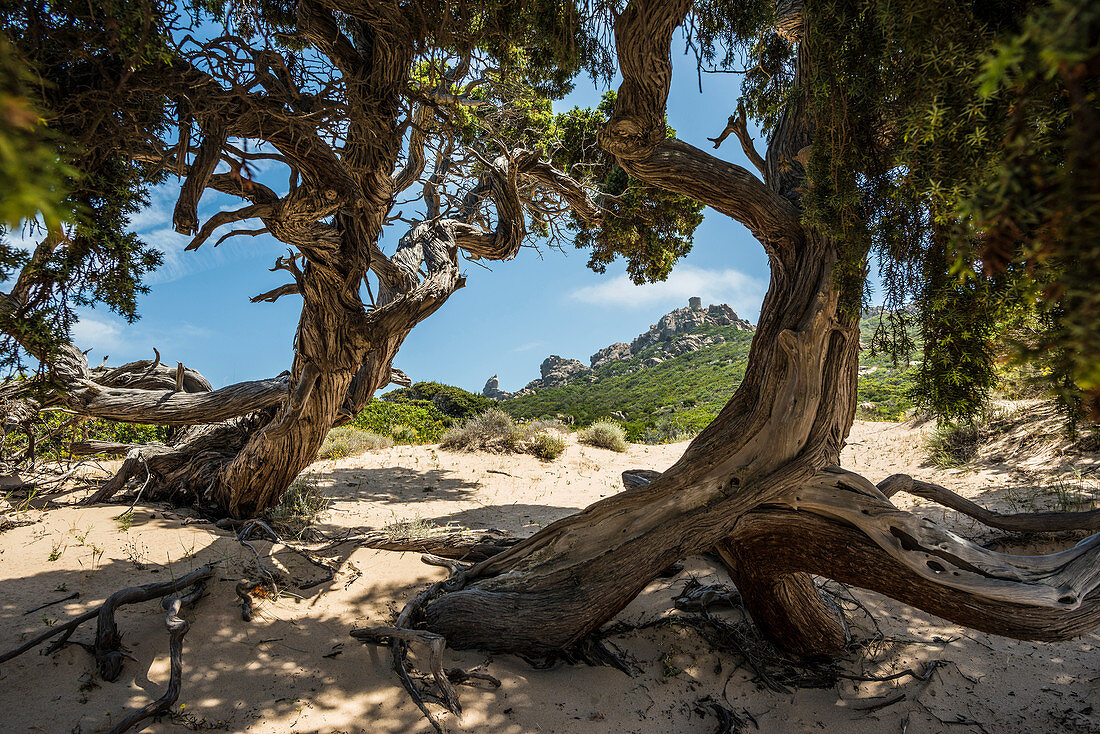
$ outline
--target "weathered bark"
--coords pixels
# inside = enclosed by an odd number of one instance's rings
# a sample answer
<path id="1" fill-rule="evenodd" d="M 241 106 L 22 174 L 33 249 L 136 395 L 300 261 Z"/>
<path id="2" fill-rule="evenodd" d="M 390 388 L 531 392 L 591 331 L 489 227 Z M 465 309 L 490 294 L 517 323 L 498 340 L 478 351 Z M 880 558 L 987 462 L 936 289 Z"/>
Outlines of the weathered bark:
<path id="1" fill-rule="evenodd" d="M 798 203 L 809 131 L 799 108 L 790 109 L 779 124 L 762 164 L 765 181 L 681 142 L 664 140 L 663 114 L 671 76 L 668 42 L 691 3 L 636 0 L 618 17 L 615 30 L 623 79 L 614 113 L 599 140 L 630 173 L 653 184 L 691 195 L 740 221 L 754 233 L 771 256 L 772 276 L 742 384 L 716 419 L 691 443 L 681 460 L 659 477 L 631 472 L 628 489 L 548 527 L 514 547 L 469 569 L 460 588 L 436 597 L 422 609 L 426 630 L 444 635 L 450 645 L 551 656 L 565 652 L 610 619 L 671 562 L 690 554 L 714 548 L 728 565 L 748 609 L 763 630 L 787 648 L 805 655 L 836 655 L 845 643 L 843 624 L 813 588 L 811 572 L 877 590 L 962 624 L 1024 639 L 1063 639 L 1100 624 L 1100 535 L 1055 556 L 1015 557 L 992 553 L 897 508 L 867 480 L 833 468 L 854 417 L 859 342 L 856 316 L 840 311 L 832 277 L 833 245 L 800 225 Z M 808 61 L 800 48 L 799 66 Z"/>
<path id="2" fill-rule="evenodd" d="M 858 342 L 851 319 L 839 318 L 826 255 L 809 242 L 784 278 L 774 277 L 753 343 L 744 382 L 716 420 L 691 444 L 683 458 L 651 484 L 607 498 L 574 516 L 555 523 L 514 548 L 473 568 L 467 588 L 442 596 L 424 609 L 428 628 L 446 636 L 452 646 L 553 654 L 575 643 L 612 617 L 669 564 L 687 555 L 709 549 L 732 533 L 741 515 L 762 503 L 773 502 L 795 489 L 838 454 L 854 410 Z"/>

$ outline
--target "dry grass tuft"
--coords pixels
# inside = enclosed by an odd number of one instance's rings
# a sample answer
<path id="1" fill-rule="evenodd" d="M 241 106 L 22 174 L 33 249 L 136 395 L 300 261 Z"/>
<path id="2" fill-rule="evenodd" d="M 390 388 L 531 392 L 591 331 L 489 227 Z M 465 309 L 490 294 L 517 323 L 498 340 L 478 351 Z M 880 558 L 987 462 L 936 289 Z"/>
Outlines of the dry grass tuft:
<path id="1" fill-rule="evenodd" d="M 281 535 L 298 539 L 328 511 L 332 501 L 317 485 L 314 479 L 299 477 L 290 486 L 281 497 L 279 503 L 270 511 L 269 516 L 272 525 Z"/>
<path id="2" fill-rule="evenodd" d="M 564 453 L 565 444 L 560 423 L 553 421 L 536 421 L 525 424 L 516 424 L 508 414 L 497 408 L 493 408 L 448 430 L 441 441 L 441 448 L 459 451 L 477 451 L 495 453 L 529 453 L 545 460 L 550 460 Z"/>

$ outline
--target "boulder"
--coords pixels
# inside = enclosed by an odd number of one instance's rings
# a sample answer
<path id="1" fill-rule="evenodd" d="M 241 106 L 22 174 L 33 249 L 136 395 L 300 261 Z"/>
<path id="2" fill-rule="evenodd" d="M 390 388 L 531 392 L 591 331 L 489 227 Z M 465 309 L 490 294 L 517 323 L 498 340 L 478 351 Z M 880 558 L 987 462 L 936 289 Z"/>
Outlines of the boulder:
<path id="1" fill-rule="evenodd" d="M 540 364 L 541 382 L 543 387 L 557 387 L 565 385 L 592 372 L 590 368 L 577 360 L 564 358 L 557 355 L 551 355 Z"/>

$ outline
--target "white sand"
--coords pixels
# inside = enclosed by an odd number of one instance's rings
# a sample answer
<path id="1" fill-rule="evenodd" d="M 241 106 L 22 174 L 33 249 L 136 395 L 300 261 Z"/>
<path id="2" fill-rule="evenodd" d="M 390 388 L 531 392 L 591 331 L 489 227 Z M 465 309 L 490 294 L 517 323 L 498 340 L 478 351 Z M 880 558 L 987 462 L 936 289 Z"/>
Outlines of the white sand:
<path id="1" fill-rule="evenodd" d="M 112 519 L 124 508 L 62 507 L 28 514 L 35 523 L 0 532 L 0 650 L 7 650 L 49 623 L 76 615 L 119 588 L 177 575 L 211 559 L 225 564 L 209 595 L 187 616 L 192 622 L 184 650 L 185 676 L 178 715 L 147 726 L 149 732 L 220 729 L 253 732 L 422 732 L 431 730 L 389 670 L 388 651 L 359 644 L 346 634 L 354 626 L 386 623 L 411 595 L 446 571 L 420 563 L 416 554 L 340 547 L 330 557 L 340 570 L 332 583 L 281 599 L 260 601 L 255 621 L 242 623 L 232 587 L 250 558 L 229 532 L 189 521 L 190 512 L 162 507 L 139 509 L 128 530 Z M 847 659 L 844 669 L 857 674 L 889 674 L 936 659 L 949 660 L 926 684 L 909 678 L 883 683 L 852 683 L 780 694 L 762 688 L 736 654 L 712 652 L 694 630 L 663 628 L 628 634 L 612 640 L 643 671 L 632 677 L 608 668 L 563 666 L 537 671 L 516 657 L 447 651 L 447 666 L 477 667 L 501 679 L 502 688 L 459 686 L 463 716 L 440 715 L 449 730 L 464 732 L 712 732 L 718 724 L 712 713 L 698 714 L 696 702 L 708 696 L 741 715 L 752 714 L 762 732 L 1048 732 L 1100 732 L 1100 634 L 1061 644 L 1031 644 L 968 631 L 872 593 L 854 591 L 855 598 L 876 616 L 883 638 Z M 667 468 L 685 446 L 632 447 L 625 455 L 570 443 L 564 456 L 548 465 L 531 457 L 453 454 L 431 447 L 401 447 L 311 467 L 310 472 L 336 499 L 321 529 L 380 527 L 404 519 L 476 528 L 493 527 L 523 536 L 622 488 L 618 474 L 626 468 Z M 0 732 L 95 732 L 160 695 L 167 681 L 167 639 L 158 603 L 126 607 L 117 617 L 132 659 L 114 684 L 95 679 L 90 654 L 74 644 L 48 658 L 34 651 L 0 667 Z M 1034 493 L 1018 487 L 1035 480 L 995 466 L 976 473 L 943 472 L 925 464 L 918 429 L 901 424 L 856 423 L 843 463 L 877 481 L 897 471 L 941 482 L 997 510 L 1025 509 Z M 656 581 L 618 617 L 641 623 L 665 614 L 689 574 L 708 584 L 727 580 L 707 559 L 691 558 L 679 578 Z M 916 508 L 981 541 L 993 534 L 927 503 Z M 285 553 L 278 556 L 295 578 L 311 579 L 320 572 Z M 857 638 L 870 643 L 877 631 L 858 611 L 850 618 Z M 75 591 L 82 597 L 26 616 L 24 610 Z M 860 710 L 899 693 L 906 698 L 877 711 Z M 76 641 L 91 641 L 91 628 L 77 632 Z"/>

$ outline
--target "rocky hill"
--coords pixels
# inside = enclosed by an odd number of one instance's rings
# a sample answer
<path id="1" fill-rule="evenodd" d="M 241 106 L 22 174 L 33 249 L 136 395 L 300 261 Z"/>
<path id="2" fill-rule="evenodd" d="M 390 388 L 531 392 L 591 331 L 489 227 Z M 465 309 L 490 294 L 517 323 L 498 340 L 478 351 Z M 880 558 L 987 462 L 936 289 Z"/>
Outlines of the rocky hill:
<path id="1" fill-rule="evenodd" d="M 541 364 L 541 376 L 514 394 L 501 390 L 495 376 L 486 384 L 484 394 L 499 401 L 499 406 L 518 420 L 558 416 L 582 426 L 608 416 L 621 423 L 632 441 L 664 442 L 692 434 L 711 421 L 741 382 L 755 328 L 737 316 L 729 306 L 720 305 L 704 308 L 693 299 L 688 307 L 670 312 L 632 342 L 612 344 L 592 355 L 587 366 L 578 360 L 552 355 Z M 872 353 L 865 347 L 860 356 L 858 396 L 860 418 L 898 419 L 912 406 L 908 396 L 917 362 L 895 364 L 889 355 Z M 868 340 L 879 318 L 877 314 L 863 319 L 861 330 Z"/>
<path id="2" fill-rule="evenodd" d="M 621 342 L 610 345 L 590 356 L 588 366 L 577 360 L 551 355 L 540 364 L 540 378 L 530 382 L 515 394 L 500 390 L 498 376 L 489 377 L 482 394 L 496 400 L 504 400 L 531 395 L 548 388 L 558 388 L 577 383 L 590 383 L 599 379 L 598 372 L 603 368 L 612 368 L 616 374 L 628 374 L 659 365 L 670 359 L 728 341 L 730 332 L 751 332 L 756 329 L 749 321 L 740 318 L 728 304 L 716 304 L 704 309 L 700 297 L 693 297 L 686 308 L 677 309 L 667 314 L 629 344 Z"/>

